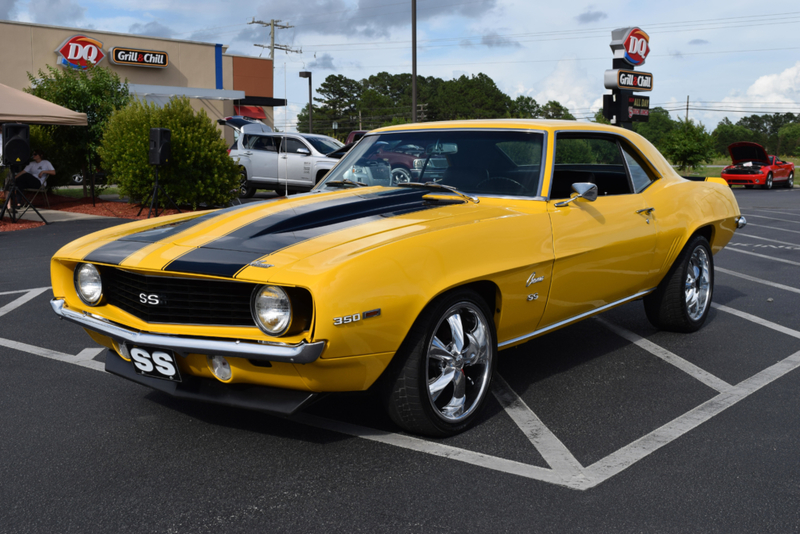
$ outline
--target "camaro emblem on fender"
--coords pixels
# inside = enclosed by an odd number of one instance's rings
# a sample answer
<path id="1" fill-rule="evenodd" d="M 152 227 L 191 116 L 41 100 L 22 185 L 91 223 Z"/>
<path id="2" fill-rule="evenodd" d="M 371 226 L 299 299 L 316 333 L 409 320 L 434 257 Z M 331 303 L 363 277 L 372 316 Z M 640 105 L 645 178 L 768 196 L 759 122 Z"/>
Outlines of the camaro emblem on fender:
<path id="1" fill-rule="evenodd" d="M 272 264 L 270 264 L 260 260 L 256 260 L 256 261 L 251 262 L 247 265 L 261 268 L 269 268 L 275 266 Z"/>
<path id="2" fill-rule="evenodd" d="M 544 280 L 544 276 L 542 276 L 536 277 L 536 273 L 534 271 L 527 280 L 526 287 L 528 287 L 533 284 L 536 283 L 540 282 Z"/>

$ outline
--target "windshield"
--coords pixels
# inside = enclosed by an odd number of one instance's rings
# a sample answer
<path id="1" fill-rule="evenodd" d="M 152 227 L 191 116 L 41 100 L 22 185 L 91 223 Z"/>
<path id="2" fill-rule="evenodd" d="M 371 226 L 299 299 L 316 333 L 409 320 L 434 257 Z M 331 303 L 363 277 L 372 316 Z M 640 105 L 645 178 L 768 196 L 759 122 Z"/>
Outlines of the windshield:
<path id="1" fill-rule="evenodd" d="M 402 182 L 432 182 L 454 187 L 462 192 L 484 195 L 538 196 L 543 153 L 544 135 L 538 132 L 477 130 L 473 131 L 427 131 L 395 132 L 367 136 L 350 151 L 336 168 L 326 176 L 320 187 L 342 187 L 342 184 L 394 186 Z"/>
<path id="2" fill-rule="evenodd" d="M 320 153 L 325 154 L 332 152 L 343 146 L 343 144 L 336 139 L 323 137 L 303 137 L 308 142 Z"/>

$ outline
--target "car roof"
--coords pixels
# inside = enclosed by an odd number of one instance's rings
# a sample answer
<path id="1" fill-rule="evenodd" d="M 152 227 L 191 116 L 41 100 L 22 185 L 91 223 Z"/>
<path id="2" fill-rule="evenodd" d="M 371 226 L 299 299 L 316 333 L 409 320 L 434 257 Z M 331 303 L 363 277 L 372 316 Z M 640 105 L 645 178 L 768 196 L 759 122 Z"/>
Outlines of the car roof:
<path id="1" fill-rule="evenodd" d="M 369 133 L 381 133 L 399 131 L 441 129 L 477 129 L 482 128 L 546 130 L 563 130 L 602 131 L 618 133 L 623 129 L 617 126 L 591 122 L 570 120 L 530 119 L 484 119 L 480 120 L 461 120 L 418 123 L 390 126 L 373 130 Z"/>

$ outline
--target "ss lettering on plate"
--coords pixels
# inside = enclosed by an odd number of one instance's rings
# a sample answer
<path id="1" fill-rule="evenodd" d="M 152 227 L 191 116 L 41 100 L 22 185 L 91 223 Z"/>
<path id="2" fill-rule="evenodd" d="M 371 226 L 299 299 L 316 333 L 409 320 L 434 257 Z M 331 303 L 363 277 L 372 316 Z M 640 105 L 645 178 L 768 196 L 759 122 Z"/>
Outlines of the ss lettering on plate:
<path id="1" fill-rule="evenodd" d="M 155 351 L 151 354 L 140 348 L 134 348 L 130 350 L 130 354 L 135 366 L 141 371 L 145 373 L 153 373 L 154 371 L 168 378 L 176 375 L 177 371 L 169 354 L 159 351 Z"/>

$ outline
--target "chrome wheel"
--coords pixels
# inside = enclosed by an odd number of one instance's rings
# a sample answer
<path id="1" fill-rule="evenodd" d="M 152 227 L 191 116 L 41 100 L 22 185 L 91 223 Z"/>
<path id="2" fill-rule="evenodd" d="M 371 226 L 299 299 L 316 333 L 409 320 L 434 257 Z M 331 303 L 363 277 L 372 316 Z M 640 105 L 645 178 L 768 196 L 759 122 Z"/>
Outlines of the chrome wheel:
<path id="1" fill-rule="evenodd" d="M 787 179 L 786 186 L 788 188 L 793 188 L 793 172 L 790 172 L 790 173 Z"/>
<path id="2" fill-rule="evenodd" d="M 448 309 L 434 329 L 434 334 L 427 349 L 427 388 L 429 400 L 436 414 L 447 422 L 458 422 L 472 414 L 486 395 L 492 367 L 492 340 L 487 320 L 482 311 L 471 302 L 459 302 Z"/>
<path id="3" fill-rule="evenodd" d="M 773 185 L 773 177 L 772 173 L 769 173 L 766 179 L 765 183 L 763 187 L 766 189 L 772 189 Z"/>
<path id="4" fill-rule="evenodd" d="M 709 303 L 710 290 L 711 284 L 710 263 L 708 255 L 705 248 L 698 246 L 693 252 L 686 270 L 685 289 L 685 300 L 687 312 L 690 318 L 694 321 L 699 320 L 705 313 Z"/>
<path id="5" fill-rule="evenodd" d="M 411 175 L 410 171 L 402 167 L 398 167 L 391 170 L 392 185 L 400 183 L 407 183 L 411 181 Z"/>

